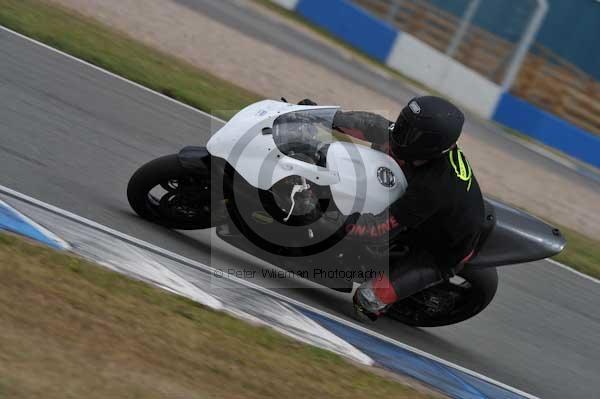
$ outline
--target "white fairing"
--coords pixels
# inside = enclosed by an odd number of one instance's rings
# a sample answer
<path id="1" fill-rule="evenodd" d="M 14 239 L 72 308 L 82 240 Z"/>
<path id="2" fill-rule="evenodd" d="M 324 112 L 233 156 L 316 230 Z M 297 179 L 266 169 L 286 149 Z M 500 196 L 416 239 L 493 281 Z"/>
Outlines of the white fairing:
<path id="1" fill-rule="evenodd" d="M 281 102 L 266 100 L 249 106 L 237 114 L 208 141 L 207 148 L 212 156 L 223 158 L 250 184 L 262 190 L 270 189 L 275 183 L 289 176 L 302 176 L 314 184 L 331 186 L 333 199 L 340 211 L 346 215 L 354 213 L 380 213 L 405 192 L 407 185 L 406 179 L 399 165 L 388 155 L 361 145 L 341 142 L 331 143 L 327 153 L 327 167 L 323 168 L 288 156 L 279 151 L 271 134 L 262 134 L 264 128 L 272 128 L 275 120 L 280 116 L 290 112 L 321 109 L 335 109 L 339 107 L 323 107 L 299 106 Z"/>
<path id="2" fill-rule="evenodd" d="M 337 171 L 340 178 L 339 182 L 331 185 L 331 192 L 336 205 L 342 214 L 347 215 L 357 212 L 378 214 L 383 211 L 392 203 L 403 195 L 407 187 L 407 182 L 405 176 L 400 167 L 393 159 L 386 154 L 363 146 L 349 143 L 339 142 L 331 145 L 327 154 L 327 163 L 328 169 Z"/>
<path id="3" fill-rule="evenodd" d="M 317 109 L 333 109 L 337 107 L 322 107 L 300 106 L 269 100 L 265 100 L 249 106 L 238 113 L 222 128 L 212 136 L 206 146 L 211 155 L 227 160 L 234 168 L 247 182 L 256 187 L 264 190 L 268 189 L 283 178 L 295 175 L 302 176 L 320 185 L 331 185 L 339 180 L 337 173 L 324 168 L 294 159 L 283 154 L 278 149 L 271 135 L 262 135 L 263 128 L 272 128 L 276 118 L 285 113 L 304 110 Z"/>

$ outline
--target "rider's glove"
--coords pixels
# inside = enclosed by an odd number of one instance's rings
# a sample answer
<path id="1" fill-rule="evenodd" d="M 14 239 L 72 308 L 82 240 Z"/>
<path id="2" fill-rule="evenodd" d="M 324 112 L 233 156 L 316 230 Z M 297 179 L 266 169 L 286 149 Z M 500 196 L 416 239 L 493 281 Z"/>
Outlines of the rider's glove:
<path id="1" fill-rule="evenodd" d="M 360 240 L 370 244 L 374 244 L 378 245 L 387 244 L 405 230 L 396 219 L 393 215 L 386 211 L 377 215 L 371 214 L 353 214 L 348 220 L 345 227 L 347 236 L 352 239 Z"/>
<path id="2" fill-rule="evenodd" d="M 304 99 L 298 103 L 298 105 L 309 106 L 317 106 L 317 103 L 309 99 Z"/>

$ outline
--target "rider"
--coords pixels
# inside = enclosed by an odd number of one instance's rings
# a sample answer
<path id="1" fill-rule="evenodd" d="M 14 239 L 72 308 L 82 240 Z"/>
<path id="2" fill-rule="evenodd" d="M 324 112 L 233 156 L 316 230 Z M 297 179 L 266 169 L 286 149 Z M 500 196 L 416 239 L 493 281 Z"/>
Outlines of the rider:
<path id="1" fill-rule="evenodd" d="M 334 118 L 334 128 L 339 131 L 371 142 L 391 155 L 401 166 L 408 182 L 407 192 L 385 211 L 379 214 L 353 214 L 346 226 L 348 237 L 361 241 L 370 246 L 379 247 L 401 243 L 407 247 L 409 252 L 398 259 L 392 259 L 389 276 L 365 282 L 357 289 L 353 298 L 355 313 L 360 320 L 375 320 L 388 309 L 390 305 L 449 278 L 463 266 L 473 254 L 484 222 L 484 204 L 480 188 L 469 163 L 457 145 L 464 123 L 464 114 L 455 106 L 442 98 L 431 96 L 413 98 L 402 111 L 395 123 L 375 114 L 364 112 L 338 112 Z M 303 100 L 300 105 L 317 105 L 309 100 Z"/>

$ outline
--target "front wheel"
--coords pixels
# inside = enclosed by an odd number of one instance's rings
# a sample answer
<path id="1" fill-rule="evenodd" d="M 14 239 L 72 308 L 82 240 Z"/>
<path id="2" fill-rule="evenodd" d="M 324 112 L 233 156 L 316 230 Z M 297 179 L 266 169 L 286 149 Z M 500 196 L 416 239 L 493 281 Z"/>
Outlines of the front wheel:
<path id="1" fill-rule="evenodd" d="M 455 324 L 475 316 L 488 306 L 494 297 L 498 287 L 498 276 L 495 268 L 479 269 L 472 269 L 468 269 L 463 271 L 449 281 L 427 289 L 394 304 L 387 313 L 389 317 L 408 325 L 419 327 L 435 327 Z"/>
<path id="2" fill-rule="evenodd" d="M 143 218 L 166 227 L 184 230 L 203 229 L 211 227 L 211 214 L 210 203 L 211 199 L 210 180 L 210 169 L 201 170 L 195 169 L 191 171 L 182 167 L 177 154 L 173 154 L 156 159 L 140 167 L 130 179 L 127 189 L 127 195 L 129 203 L 135 212 Z"/>

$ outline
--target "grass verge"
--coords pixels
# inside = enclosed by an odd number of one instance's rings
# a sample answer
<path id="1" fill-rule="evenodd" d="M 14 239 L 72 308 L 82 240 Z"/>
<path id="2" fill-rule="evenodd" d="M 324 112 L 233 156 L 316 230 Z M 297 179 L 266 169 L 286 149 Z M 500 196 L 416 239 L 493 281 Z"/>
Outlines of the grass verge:
<path id="1" fill-rule="evenodd" d="M 40 0 L 0 0 L 0 24 L 122 76 L 202 110 L 206 111 L 239 109 L 250 103 L 257 101 L 260 96 L 211 75 L 183 61 L 155 50 L 102 25 L 91 19 Z M 569 242 L 567 249 L 556 259 L 578 270 L 600 278 L 600 243 L 583 235 L 568 229 L 563 229 Z M 296 15 L 275 5 L 268 0 L 255 0 L 324 34 L 332 40 L 348 49 L 353 49 Z M 227 119 L 232 115 L 216 112 L 217 116 Z"/>
<path id="2" fill-rule="evenodd" d="M 567 240 L 567 246 L 564 251 L 553 259 L 573 268 L 574 269 L 591 276 L 600 279 L 600 241 L 595 240 L 573 230 L 565 227 L 561 227 L 561 231 Z"/>
<path id="3" fill-rule="evenodd" d="M 60 7 L 38 0 L 0 0 L 0 24 L 35 39 L 171 97 L 223 118 L 228 118 L 233 115 L 219 110 L 236 110 L 259 100 L 260 96 L 202 71 L 181 60 L 165 54 L 104 26 L 91 19 Z"/>
<path id="4" fill-rule="evenodd" d="M 299 343 L 267 328 L 253 326 L 225 314 L 207 309 L 191 301 L 94 265 L 75 257 L 39 246 L 11 235 L 0 233 L 0 374 L 0 397 L 89 398 L 132 397 L 155 398 L 282 398 L 335 398 L 396 397 L 419 399 L 429 397 L 395 381 L 381 377 L 326 351 Z"/>

